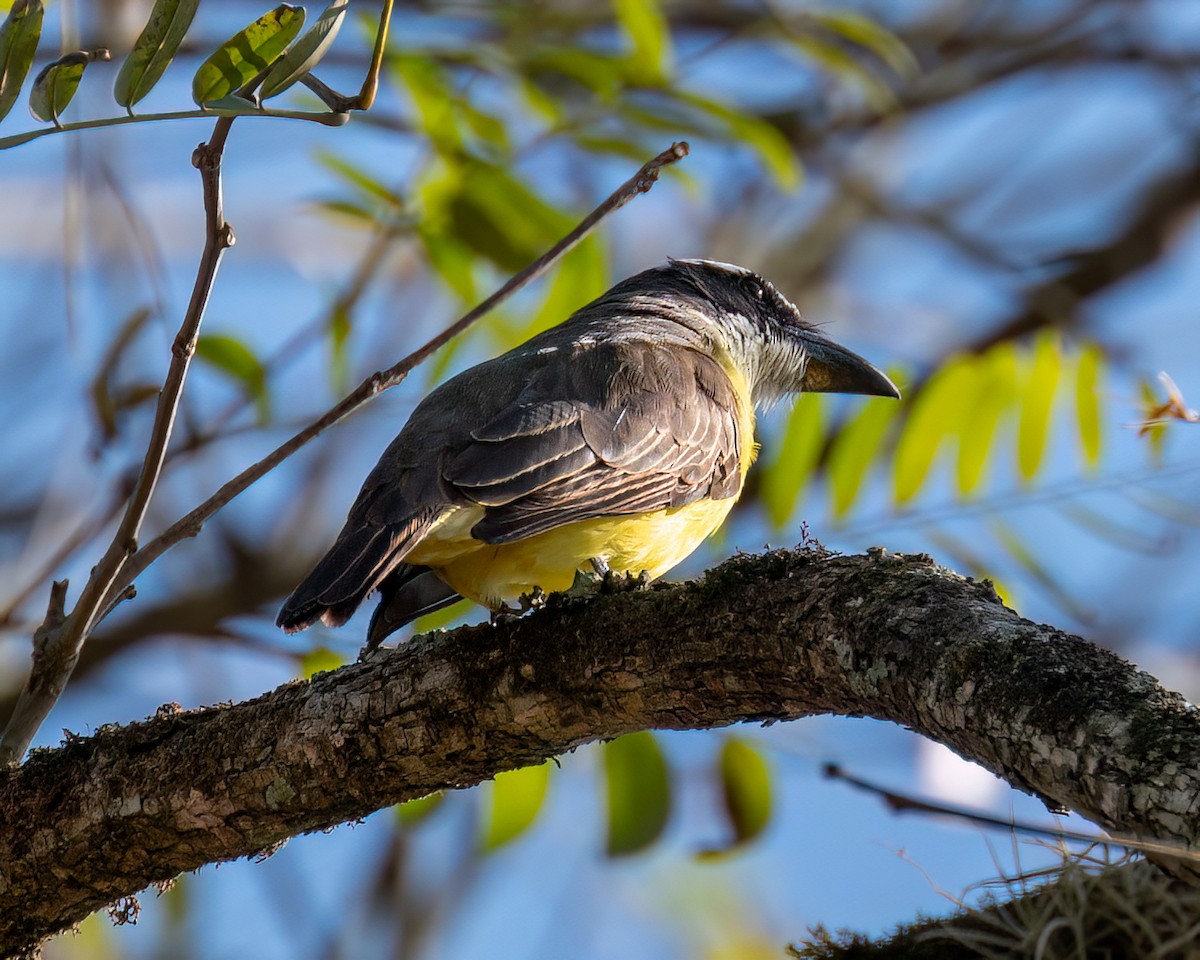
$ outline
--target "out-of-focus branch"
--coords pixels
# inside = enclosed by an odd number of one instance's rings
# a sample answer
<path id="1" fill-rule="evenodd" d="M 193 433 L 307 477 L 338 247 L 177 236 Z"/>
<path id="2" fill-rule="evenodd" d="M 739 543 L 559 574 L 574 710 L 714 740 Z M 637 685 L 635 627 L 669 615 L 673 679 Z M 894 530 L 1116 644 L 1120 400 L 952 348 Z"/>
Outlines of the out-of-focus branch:
<path id="1" fill-rule="evenodd" d="M 139 531 L 160 475 L 189 367 L 194 354 L 204 312 L 224 250 L 234 243 L 234 233 L 222 214 L 221 161 L 233 118 L 218 118 L 209 141 L 197 147 L 192 159 L 201 176 L 205 211 L 206 240 L 189 305 L 172 346 L 172 358 L 161 391 L 141 470 L 109 548 L 94 568 L 71 614 L 65 612 L 66 581 L 55 585 L 46 620 L 33 637 L 33 668 L 0 741 L 0 764 L 17 762 L 26 750 L 44 719 L 61 695 L 77 661 L 83 644 L 104 612 L 125 595 L 129 582 L 117 583 L 121 572 L 136 551 Z"/>
<path id="2" fill-rule="evenodd" d="M 107 903 L 206 863 L 255 854 L 301 832 L 318 830 L 439 789 L 459 788 L 597 740 L 645 728 L 693 729 L 831 713 L 891 720 L 938 740 L 1011 782 L 1123 834 L 1196 848 L 1200 834 L 1194 803 L 1200 785 L 1200 716 L 1187 702 L 1113 654 L 1070 634 L 1024 620 L 1002 605 L 988 585 L 968 581 L 920 557 L 837 557 L 821 552 L 779 552 L 730 560 L 700 582 L 572 602 L 555 600 L 543 611 L 521 620 L 427 635 L 357 663 L 231 707 L 175 712 L 33 754 L 23 766 L 0 775 L 0 954 L 24 950 Z"/>

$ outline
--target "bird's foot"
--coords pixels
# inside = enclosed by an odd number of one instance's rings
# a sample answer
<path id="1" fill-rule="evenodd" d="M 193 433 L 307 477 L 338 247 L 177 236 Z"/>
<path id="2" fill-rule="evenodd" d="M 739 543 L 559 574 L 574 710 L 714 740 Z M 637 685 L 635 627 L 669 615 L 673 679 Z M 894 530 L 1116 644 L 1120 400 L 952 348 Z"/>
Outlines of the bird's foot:
<path id="1" fill-rule="evenodd" d="M 601 585 L 601 592 L 610 593 L 632 592 L 649 589 L 652 579 L 648 571 L 643 570 L 635 576 L 630 572 L 620 573 L 609 570 L 603 578 Z"/>
<path id="2" fill-rule="evenodd" d="M 520 594 L 515 607 L 503 601 L 497 608 L 490 610 L 490 621 L 494 624 L 519 617 L 532 610 L 541 608 L 546 605 L 547 595 L 542 588 L 534 586 L 530 591 Z"/>

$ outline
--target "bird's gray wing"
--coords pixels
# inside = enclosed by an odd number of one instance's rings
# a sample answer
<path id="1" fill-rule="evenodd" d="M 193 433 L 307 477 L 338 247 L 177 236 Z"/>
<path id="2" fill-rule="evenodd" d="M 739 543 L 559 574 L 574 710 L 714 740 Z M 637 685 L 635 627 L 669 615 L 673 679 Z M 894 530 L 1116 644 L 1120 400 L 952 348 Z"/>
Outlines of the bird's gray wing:
<path id="1" fill-rule="evenodd" d="M 734 388 L 721 367 L 705 353 L 644 343 L 607 344 L 590 346 L 586 352 L 542 368 L 518 396 L 487 423 L 471 432 L 470 441 L 442 464 L 442 479 L 464 498 L 485 508 L 484 518 L 471 530 L 476 539 L 498 544 L 526 538 L 572 522 L 598 517 L 647 512 L 707 498 L 733 497 L 739 489 L 740 428 Z"/>

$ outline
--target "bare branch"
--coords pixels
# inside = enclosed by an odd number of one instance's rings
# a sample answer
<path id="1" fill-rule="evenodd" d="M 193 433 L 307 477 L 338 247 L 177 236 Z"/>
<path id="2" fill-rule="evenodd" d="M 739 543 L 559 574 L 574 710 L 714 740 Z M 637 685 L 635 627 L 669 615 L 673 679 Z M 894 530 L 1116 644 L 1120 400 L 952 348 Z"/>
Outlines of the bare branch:
<path id="1" fill-rule="evenodd" d="M 892 720 L 942 742 L 1009 781 L 1125 835 L 1200 847 L 1200 820 L 1193 807 L 1200 788 L 1200 713 L 1110 652 L 1069 634 L 1022 619 L 999 602 L 990 586 L 963 579 L 923 557 L 834 557 L 820 552 L 781 552 L 731 559 L 700 582 L 570 602 L 555 597 L 542 612 L 516 621 L 420 637 L 354 665 L 288 685 L 239 706 L 162 714 L 150 721 L 71 740 L 59 750 L 35 751 L 24 765 L 0 777 L 0 954 L 27 948 L 105 904 L 200 865 L 270 850 L 292 835 L 325 828 L 436 790 L 463 787 L 591 742 L 646 728 L 695 729 L 829 713 Z"/>
<path id="2" fill-rule="evenodd" d="M 402 382 L 412 370 L 437 350 L 541 274 L 553 263 L 586 236 L 601 221 L 640 194 L 649 191 L 657 180 L 661 169 L 687 156 L 689 148 L 685 141 L 675 144 L 652 159 L 536 261 L 512 277 L 491 295 L 421 347 L 387 369 L 373 374 L 323 415 L 290 438 L 265 457 L 227 482 L 214 494 L 137 552 L 114 583 L 113 590 L 126 586 L 160 556 L 177 543 L 197 535 L 206 521 L 232 500 L 309 442 L 378 395 Z"/>
<path id="3" fill-rule="evenodd" d="M 159 398 L 143 464 L 111 544 L 92 572 L 71 614 L 62 617 L 64 586 L 55 585 L 59 605 L 52 600 L 50 613 L 35 637 L 33 667 L 0 742 L 0 763 L 14 763 L 21 757 L 62 692 L 74 668 L 84 642 L 102 615 L 124 597 L 132 580 L 117 581 L 122 569 L 136 551 L 139 531 L 160 476 L 186 377 L 196 346 L 203 315 L 223 253 L 234 241 L 233 231 L 223 216 L 221 190 L 221 159 L 233 118 L 218 118 L 209 141 L 197 147 L 192 159 L 201 176 L 205 211 L 206 237 L 191 300 L 172 347 L 172 357 Z"/>

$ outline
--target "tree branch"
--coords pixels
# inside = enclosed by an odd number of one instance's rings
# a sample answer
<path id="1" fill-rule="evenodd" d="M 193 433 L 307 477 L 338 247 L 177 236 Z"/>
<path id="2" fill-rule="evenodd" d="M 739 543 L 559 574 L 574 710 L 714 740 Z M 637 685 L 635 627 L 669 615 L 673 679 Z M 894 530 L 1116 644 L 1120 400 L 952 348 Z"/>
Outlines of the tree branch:
<path id="1" fill-rule="evenodd" d="M 290 836 L 324 828 L 439 789 L 463 787 L 591 742 L 646 728 L 693 729 L 832 713 L 890 719 L 940 741 L 1010 781 L 1123 834 L 1200 846 L 1200 820 L 1193 809 L 1200 790 L 1200 717 L 1185 701 L 1121 659 L 1077 637 L 1024 620 L 1002 606 L 989 586 L 961 578 L 922 557 L 848 557 L 781 551 L 731 560 L 699 582 L 571 602 L 553 598 L 546 610 L 520 620 L 423 636 L 354 665 L 288 685 L 241 705 L 172 713 L 39 752 L 0 779 L 0 954 L 26 949 L 114 900 L 207 863 L 268 851 Z"/>
<path id="2" fill-rule="evenodd" d="M 62 692 L 74 668 L 83 645 L 95 624 L 126 594 L 130 581 L 117 582 L 123 568 L 136 551 L 139 531 L 160 476 L 177 411 L 205 309 L 223 253 L 234 241 L 233 230 L 223 217 L 221 189 L 221 159 L 233 118 L 218 118 L 209 141 L 197 146 L 192 159 L 201 176 L 205 211 L 206 239 L 190 302 L 172 347 L 172 357 L 160 394 L 142 466 L 111 544 L 91 573 L 72 612 L 64 617 L 65 581 L 54 586 L 49 614 L 33 639 L 33 668 L 0 741 L 0 765 L 18 761 Z"/>

